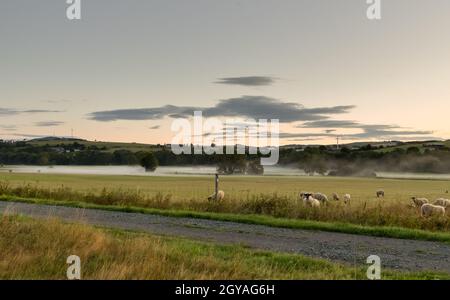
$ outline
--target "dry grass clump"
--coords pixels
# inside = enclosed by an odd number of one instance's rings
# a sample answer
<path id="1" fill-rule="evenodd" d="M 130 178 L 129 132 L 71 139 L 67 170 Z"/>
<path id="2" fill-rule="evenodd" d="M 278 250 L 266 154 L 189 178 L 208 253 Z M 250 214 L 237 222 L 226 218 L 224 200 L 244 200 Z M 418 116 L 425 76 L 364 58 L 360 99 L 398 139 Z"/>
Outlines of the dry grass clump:
<path id="1" fill-rule="evenodd" d="M 64 224 L 55 220 L 39 221 L 17 217 L 2 216 L 0 222 L 0 279 L 66 279 L 67 264 L 66 260 L 69 255 L 78 255 L 81 260 L 81 279 L 345 279 L 364 278 L 365 271 L 321 260 L 306 258 L 301 256 L 254 251 L 234 246 L 221 246 L 179 239 L 162 238 L 144 234 L 106 230 L 83 225 Z"/>

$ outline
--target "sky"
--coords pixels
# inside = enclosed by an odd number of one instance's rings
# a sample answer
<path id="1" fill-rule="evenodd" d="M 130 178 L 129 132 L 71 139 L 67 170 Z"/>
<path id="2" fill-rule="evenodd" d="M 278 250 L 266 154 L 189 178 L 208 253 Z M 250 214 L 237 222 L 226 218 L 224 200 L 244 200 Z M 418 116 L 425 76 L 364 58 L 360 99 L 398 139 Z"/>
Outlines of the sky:
<path id="1" fill-rule="evenodd" d="M 176 117 L 189 118 L 195 110 L 201 110 L 205 117 L 280 119 L 281 144 L 334 143 L 337 135 L 345 142 L 362 141 L 450 139 L 450 121 L 448 117 L 450 97 L 450 0 L 381 0 L 381 20 L 369 20 L 366 15 L 368 4 L 363 0 L 81 0 L 81 20 L 67 20 L 65 0 L 0 0 L 0 137 L 4 139 L 22 139 L 46 136 L 74 136 L 90 140 L 150 143 L 169 143 L 176 133 L 171 131 L 171 124 Z"/>

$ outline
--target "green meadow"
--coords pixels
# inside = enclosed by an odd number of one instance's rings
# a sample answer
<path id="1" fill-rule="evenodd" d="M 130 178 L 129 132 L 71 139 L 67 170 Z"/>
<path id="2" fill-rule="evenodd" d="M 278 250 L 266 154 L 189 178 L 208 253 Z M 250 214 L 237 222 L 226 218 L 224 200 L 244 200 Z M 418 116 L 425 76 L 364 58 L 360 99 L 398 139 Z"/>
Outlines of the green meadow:
<path id="1" fill-rule="evenodd" d="M 425 197 L 431 200 L 447 196 L 446 192 L 450 187 L 450 181 L 428 180 L 407 180 L 360 178 L 267 176 L 266 177 L 224 176 L 220 177 L 220 189 L 225 190 L 225 197 L 221 202 L 208 201 L 207 197 L 214 192 L 213 178 L 208 176 L 170 177 L 136 176 L 63 175 L 1 173 L 0 178 L 0 195 L 4 201 L 19 201 L 87 207 L 169 215 L 225 220 L 283 227 L 315 229 L 373 235 L 446 241 L 450 241 L 450 219 L 448 214 L 444 217 L 422 218 L 417 208 L 413 207 L 410 196 Z M 339 194 L 350 193 L 352 198 L 351 203 L 346 205 L 341 201 L 332 201 L 318 209 L 306 207 L 298 199 L 299 191 L 310 191 L 326 193 L 330 196 L 334 192 Z M 374 194 L 379 188 L 385 190 L 387 197 L 379 199 Z"/>

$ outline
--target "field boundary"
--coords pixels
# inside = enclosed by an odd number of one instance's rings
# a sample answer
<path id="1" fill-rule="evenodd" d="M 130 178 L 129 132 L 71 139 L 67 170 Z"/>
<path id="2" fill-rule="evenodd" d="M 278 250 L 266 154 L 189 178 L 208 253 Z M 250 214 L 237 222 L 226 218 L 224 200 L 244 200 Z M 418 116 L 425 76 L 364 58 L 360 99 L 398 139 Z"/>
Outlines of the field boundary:
<path id="1" fill-rule="evenodd" d="M 221 221 L 267 226 L 281 228 L 311 230 L 362 235 L 369 236 L 416 240 L 420 240 L 442 242 L 450 244 L 450 232 L 434 232 L 416 229 L 398 227 L 376 226 L 365 226 L 348 223 L 332 222 L 326 222 L 298 219 L 278 218 L 269 216 L 249 214 L 238 214 L 207 212 L 200 212 L 181 210 L 145 208 L 130 206 L 102 205 L 84 202 L 55 200 L 32 198 L 24 198 L 15 196 L 1 195 L 0 201 L 7 202 L 16 202 L 57 206 L 61 206 L 121 212 L 138 213 L 181 218 L 192 218 Z"/>

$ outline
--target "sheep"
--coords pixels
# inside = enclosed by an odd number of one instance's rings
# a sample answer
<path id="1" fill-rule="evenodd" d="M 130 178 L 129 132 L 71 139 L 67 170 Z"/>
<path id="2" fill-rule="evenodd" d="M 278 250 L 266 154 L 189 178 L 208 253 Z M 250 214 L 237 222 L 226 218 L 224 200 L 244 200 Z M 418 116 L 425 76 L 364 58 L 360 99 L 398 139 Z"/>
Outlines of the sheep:
<path id="1" fill-rule="evenodd" d="M 305 195 L 304 193 L 303 203 L 305 206 L 309 206 L 315 208 L 320 208 L 321 202 L 317 199 L 314 198 L 312 194 L 310 194 L 306 193 Z"/>
<path id="2" fill-rule="evenodd" d="M 304 191 L 303 191 L 299 193 L 299 199 L 303 200 L 304 199 L 306 194 L 312 194 L 312 193 Z"/>
<path id="3" fill-rule="evenodd" d="M 383 197 L 383 198 L 385 197 L 385 193 L 384 190 L 380 190 L 376 191 L 376 195 L 378 199 L 379 198 Z"/>
<path id="4" fill-rule="evenodd" d="M 450 206 L 450 200 L 442 198 L 438 198 L 434 203 L 434 205 L 442 206 L 446 208 L 449 208 Z"/>
<path id="5" fill-rule="evenodd" d="M 328 197 L 324 194 L 318 192 L 316 193 L 315 193 L 311 196 L 314 198 L 317 200 L 318 200 L 323 203 L 327 203 L 328 201 Z"/>
<path id="6" fill-rule="evenodd" d="M 209 196 L 208 199 L 209 200 L 215 200 L 219 201 L 223 200 L 225 195 L 224 191 L 220 190 L 219 190 L 217 194 L 217 196 L 215 193 Z"/>
<path id="7" fill-rule="evenodd" d="M 349 204 L 351 199 L 351 195 L 349 194 L 345 194 L 344 197 L 344 202 L 345 204 Z"/>
<path id="8" fill-rule="evenodd" d="M 339 195 L 337 193 L 333 193 L 332 196 L 333 200 L 335 201 L 339 201 L 340 199 Z"/>
<path id="9" fill-rule="evenodd" d="M 424 217 L 429 217 L 434 215 L 438 215 L 445 216 L 445 207 L 434 205 L 428 203 L 421 206 L 421 216 Z"/>
<path id="10" fill-rule="evenodd" d="M 427 204 L 429 203 L 428 199 L 424 198 L 411 197 L 411 199 L 413 202 L 415 207 L 422 207 L 422 205 Z"/>

